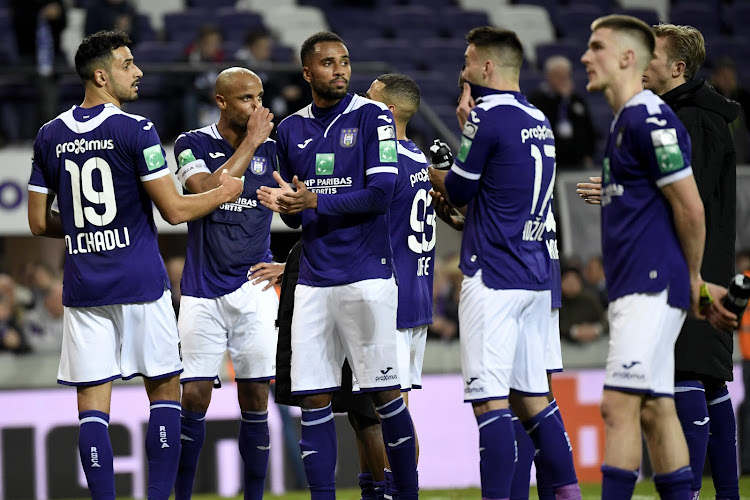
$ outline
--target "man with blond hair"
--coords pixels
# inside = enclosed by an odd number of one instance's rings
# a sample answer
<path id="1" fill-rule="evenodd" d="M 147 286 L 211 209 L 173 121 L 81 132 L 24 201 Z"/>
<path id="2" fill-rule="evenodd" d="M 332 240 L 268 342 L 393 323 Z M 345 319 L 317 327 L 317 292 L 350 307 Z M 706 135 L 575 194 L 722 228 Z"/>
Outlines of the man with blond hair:
<path id="1" fill-rule="evenodd" d="M 692 143 L 692 165 L 700 195 L 705 206 L 706 242 L 700 273 L 708 280 L 719 283 L 729 283 L 734 273 L 734 264 L 736 201 L 736 156 L 729 124 L 737 118 L 741 110 L 740 105 L 720 95 L 702 79 L 695 76 L 705 58 L 705 44 L 701 32 L 690 26 L 660 24 L 652 27 L 656 40 L 654 56 L 643 77 L 644 87 L 659 95 L 669 105 L 686 128 Z M 732 332 L 715 329 L 705 322 L 687 318 L 675 345 L 675 405 L 687 442 L 693 474 L 692 498 L 698 497 L 707 449 L 715 488 L 719 499 L 739 499 L 738 485 L 735 418 L 725 381 L 732 381 Z"/>
<path id="2" fill-rule="evenodd" d="M 631 498 L 641 459 L 641 430 L 645 436 L 655 474 L 654 480 L 661 499 L 687 499 L 692 479 L 687 447 L 674 406 L 674 358 L 670 354 L 688 311 L 698 317 L 706 313 L 716 325 L 735 324 L 734 317 L 712 302 L 712 296 L 718 300 L 727 292 L 720 287 L 705 283 L 700 273 L 705 234 L 704 210 L 691 168 L 690 140 L 685 129 L 671 109 L 655 94 L 642 88 L 642 76 L 652 60 L 656 41 L 650 26 L 629 16 L 611 15 L 594 20 L 587 50 L 582 58 L 589 80 L 587 91 L 602 91 L 616 115 L 605 152 L 601 198 L 602 249 L 610 303 L 609 312 L 611 334 L 602 404 L 605 432 L 602 497 L 615 500 Z"/>

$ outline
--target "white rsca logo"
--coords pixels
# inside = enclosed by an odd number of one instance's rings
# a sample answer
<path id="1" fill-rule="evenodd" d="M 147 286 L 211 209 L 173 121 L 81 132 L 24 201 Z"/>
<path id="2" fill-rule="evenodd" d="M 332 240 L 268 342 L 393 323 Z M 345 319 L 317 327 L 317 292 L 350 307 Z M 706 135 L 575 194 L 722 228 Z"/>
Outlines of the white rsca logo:
<path id="1" fill-rule="evenodd" d="M 395 135 L 394 127 L 391 125 L 381 126 L 377 127 L 378 139 L 380 141 L 394 139 Z"/>
<path id="2" fill-rule="evenodd" d="M 667 120 L 666 119 L 660 120 L 656 117 L 650 117 L 645 120 L 646 123 L 651 123 L 656 125 L 657 126 L 662 127 L 666 125 L 667 124 Z"/>

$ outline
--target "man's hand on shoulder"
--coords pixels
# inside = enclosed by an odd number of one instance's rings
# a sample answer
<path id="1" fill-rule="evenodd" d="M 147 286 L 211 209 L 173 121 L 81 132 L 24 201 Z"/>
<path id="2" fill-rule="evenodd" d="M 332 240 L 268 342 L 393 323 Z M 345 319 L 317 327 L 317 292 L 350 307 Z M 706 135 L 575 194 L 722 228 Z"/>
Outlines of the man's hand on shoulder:
<path id="1" fill-rule="evenodd" d="M 281 284 L 281 281 L 285 267 L 285 263 L 279 263 L 271 262 L 269 263 L 263 262 L 254 265 L 249 268 L 247 275 L 247 279 L 256 285 L 266 281 L 268 282 L 263 289 L 264 291 L 278 284 Z"/>

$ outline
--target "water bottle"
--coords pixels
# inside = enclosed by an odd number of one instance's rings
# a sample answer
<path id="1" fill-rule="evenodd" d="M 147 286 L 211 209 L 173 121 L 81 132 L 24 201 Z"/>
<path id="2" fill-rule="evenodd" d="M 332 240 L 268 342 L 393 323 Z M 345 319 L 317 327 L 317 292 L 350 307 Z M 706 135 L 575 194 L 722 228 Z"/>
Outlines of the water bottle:
<path id="1" fill-rule="evenodd" d="M 737 274 L 732 280 L 728 287 L 728 292 L 722 301 L 722 305 L 727 309 L 737 315 L 738 320 L 740 319 L 747 306 L 750 295 L 750 278 L 742 274 Z"/>
<path id="2" fill-rule="evenodd" d="M 435 139 L 429 149 L 431 153 L 431 162 L 434 168 L 442 170 L 449 170 L 453 164 L 453 155 L 448 145 L 439 139 Z"/>

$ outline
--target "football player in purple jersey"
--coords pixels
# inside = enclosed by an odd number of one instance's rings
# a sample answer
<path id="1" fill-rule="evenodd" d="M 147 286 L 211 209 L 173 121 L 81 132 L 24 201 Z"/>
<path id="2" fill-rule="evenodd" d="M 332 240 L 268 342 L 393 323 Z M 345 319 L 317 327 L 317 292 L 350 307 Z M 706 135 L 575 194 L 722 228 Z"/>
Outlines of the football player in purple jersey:
<path id="1" fill-rule="evenodd" d="M 652 60 L 655 47 L 654 34 L 648 25 L 633 17 L 614 15 L 594 20 L 587 50 L 581 60 L 590 79 L 586 90 L 603 92 L 616 116 L 612 124 L 603 163 L 601 196 L 602 216 L 602 247 L 609 299 L 610 341 L 602 406 L 605 429 L 605 453 L 603 466 L 603 497 L 618 500 L 632 497 L 641 459 L 641 430 L 645 436 L 655 474 L 654 480 L 661 498 L 688 498 L 692 477 L 687 448 L 674 405 L 674 345 L 688 311 L 700 319 L 706 313 L 713 323 L 736 323 L 736 318 L 717 303 L 727 290 L 704 282 L 700 273 L 705 234 L 704 209 L 692 172 L 690 139 L 683 125 L 667 104 L 649 90 L 642 90 L 642 76 Z"/>
<path id="2" fill-rule="evenodd" d="M 182 374 L 182 453 L 175 488 L 175 499 L 183 500 L 191 497 L 200 451 L 205 438 L 205 416 L 225 352 L 229 351 L 234 369 L 241 415 L 238 447 L 244 463 L 244 485 L 245 499 L 262 499 L 270 449 L 267 410 L 270 378 L 273 379 L 277 337 L 274 325 L 278 303 L 275 291 L 270 289 L 284 265 L 272 263 L 269 247 L 272 212 L 257 202 L 256 191 L 260 186 L 274 184 L 272 175 L 276 154 L 275 141 L 268 138 L 273 128 L 273 115 L 263 105 L 263 84 L 256 74 L 245 68 L 233 67 L 220 72 L 215 84 L 215 99 L 221 114 L 218 123 L 182 134 L 176 140 L 174 152 L 178 167 L 176 175 L 188 192 L 200 193 L 214 187 L 222 169 L 245 179 L 243 192 L 236 202 L 223 204 L 207 216 L 188 223 L 188 245 L 181 285 L 181 297 L 178 322 L 185 370 Z"/>
<path id="3" fill-rule="evenodd" d="M 214 188 L 200 195 L 186 196 L 176 192 L 154 124 L 143 117 L 122 112 L 121 104 L 136 100 L 142 72 L 134 63 L 127 35 L 116 32 L 98 32 L 82 40 L 75 57 L 76 69 L 85 87 L 84 101 L 41 127 L 35 142 L 29 186 L 28 214 L 31 231 L 36 235 L 63 238 L 66 244 L 63 298 L 65 308 L 63 343 L 57 382 L 76 387 L 80 422 L 79 443 L 80 458 L 93 500 L 115 498 L 113 454 L 108 432 L 112 380 L 142 376 L 150 404 L 150 417 L 145 439 L 148 462 L 148 498 L 166 500 L 170 496 L 180 456 L 180 374 L 179 340 L 166 270 L 159 252 L 152 202 L 169 223 L 175 224 L 202 217 L 224 203 L 234 202 L 242 191 L 242 181 L 222 171 Z M 58 211 L 50 210 L 56 196 Z"/>

